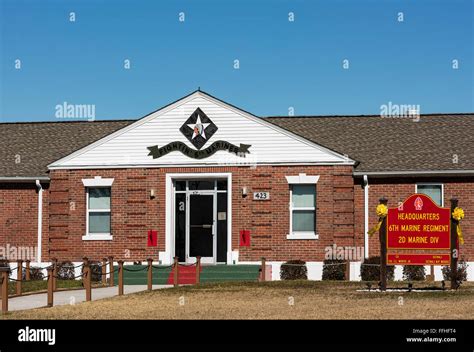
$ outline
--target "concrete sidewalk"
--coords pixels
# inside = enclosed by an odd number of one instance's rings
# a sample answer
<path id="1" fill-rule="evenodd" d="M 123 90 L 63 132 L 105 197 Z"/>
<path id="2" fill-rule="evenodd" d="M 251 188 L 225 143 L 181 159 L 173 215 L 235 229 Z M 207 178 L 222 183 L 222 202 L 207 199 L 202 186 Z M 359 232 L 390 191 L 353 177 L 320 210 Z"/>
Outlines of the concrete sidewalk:
<path id="1" fill-rule="evenodd" d="M 31 309 L 43 307 L 47 306 L 47 293 L 40 293 L 38 294 L 32 294 L 13 298 L 9 298 L 8 303 L 9 307 L 8 308 L 9 311 L 14 311 Z M 53 300 L 54 306 L 79 303 L 85 301 L 85 289 L 79 290 L 55 291 Z M 92 301 L 113 297 L 118 295 L 118 286 L 113 287 L 93 288 L 92 291 Z M 137 293 L 135 292 L 147 291 L 147 285 L 124 285 L 124 294 Z M 153 289 L 161 289 L 171 287 L 174 285 L 153 285 Z"/>

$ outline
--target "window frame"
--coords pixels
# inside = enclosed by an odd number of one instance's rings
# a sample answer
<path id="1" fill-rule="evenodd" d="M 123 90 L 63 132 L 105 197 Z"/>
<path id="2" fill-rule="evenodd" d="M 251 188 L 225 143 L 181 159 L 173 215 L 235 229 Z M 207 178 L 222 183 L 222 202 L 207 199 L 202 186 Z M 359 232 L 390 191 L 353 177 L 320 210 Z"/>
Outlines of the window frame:
<path id="1" fill-rule="evenodd" d="M 319 179 L 319 176 L 308 176 L 305 174 L 299 174 L 299 176 L 286 176 L 289 186 L 289 234 L 287 234 L 287 239 L 313 240 L 319 238 L 319 235 L 317 233 L 317 183 Z M 314 205 L 311 207 L 295 207 L 293 201 L 293 187 L 299 185 L 308 185 L 314 187 Z M 314 212 L 314 231 L 293 231 L 293 211 L 303 211 L 305 210 L 309 210 Z"/>
<path id="2" fill-rule="evenodd" d="M 86 223 L 86 229 L 85 234 L 82 238 L 82 240 L 113 240 L 112 231 L 112 185 L 114 181 L 114 178 L 102 178 L 101 176 L 97 176 L 91 179 L 82 179 L 83 184 L 85 187 L 85 191 L 86 195 L 85 197 L 86 205 L 85 209 Z M 110 190 L 110 205 L 109 209 L 89 209 L 89 191 L 94 188 L 106 188 Z M 96 213 L 101 212 L 108 213 L 110 217 L 110 227 L 108 233 L 90 233 L 89 228 L 90 212 L 94 212 Z"/>
<path id="3" fill-rule="evenodd" d="M 443 207 L 444 207 L 444 185 L 443 183 L 435 182 L 419 182 L 415 184 L 415 193 L 419 193 L 418 190 L 418 186 L 440 186 L 441 190 L 441 205 L 438 206 Z"/>

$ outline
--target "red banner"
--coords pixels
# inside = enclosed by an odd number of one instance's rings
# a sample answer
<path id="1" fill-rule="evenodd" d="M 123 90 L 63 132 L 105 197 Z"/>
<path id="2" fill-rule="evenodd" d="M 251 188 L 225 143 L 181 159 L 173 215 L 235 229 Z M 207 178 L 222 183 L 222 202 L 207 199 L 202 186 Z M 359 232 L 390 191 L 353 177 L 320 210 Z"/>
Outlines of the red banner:
<path id="1" fill-rule="evenodd" d="M 389 208 L 387 218 L 387 249 L 450 249 L 450 208 L 440 208 L 429 196 L 421 194 L 414 194 L 409 197 L 397 208 Z"/>
<path id="2" fill-rule="evenodd" d="M 450 265 L 450 254 L 387 254 L 387 265 Z"/>

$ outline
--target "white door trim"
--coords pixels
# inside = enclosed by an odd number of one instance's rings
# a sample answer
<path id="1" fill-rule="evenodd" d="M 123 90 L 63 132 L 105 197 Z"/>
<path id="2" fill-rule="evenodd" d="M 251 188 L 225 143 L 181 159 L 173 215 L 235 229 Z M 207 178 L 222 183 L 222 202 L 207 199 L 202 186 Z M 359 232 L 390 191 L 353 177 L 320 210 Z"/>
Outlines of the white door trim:
<path id="1" fill-rule="evenodd" d="M 232 173 L 166 173 L 165 182 L 165 245 L 165 251 L 159 253 L 159 258 L 162 264 L 169 265 L 173 263 L 174 251 L 173 225 L 172 221 L 173 217 L 173 179 L 195 179 L 202 178 L 227 179 L 227 202 L 227 219 L 227 263 L 232 264 Z"/>

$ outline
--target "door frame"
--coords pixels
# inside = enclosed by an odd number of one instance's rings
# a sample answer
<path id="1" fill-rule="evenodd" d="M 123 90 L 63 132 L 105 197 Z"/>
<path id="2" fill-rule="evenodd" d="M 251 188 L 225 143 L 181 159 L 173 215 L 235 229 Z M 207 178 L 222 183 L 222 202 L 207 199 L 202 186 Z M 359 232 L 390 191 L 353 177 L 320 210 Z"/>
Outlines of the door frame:
<path id="1" fill-rule="evenodd" d="M 238 254 L 238 252 L 234 253 L 232 245 L 232 173 L 166 173 L 165 180 L 165 250 L 159 252 L 159 259 L 162 264 L 169 265 L 173 263 L 173 258 L 175 254 L 174 223 L 174 201 L 173 180 L 179 180 L 206 179 L 227 179 L 227 264 L 232 264 L 234 259 Z"/>
<path id="2" fill-rule="evenodd" d="M 196 257 L 192 257 L 189 255 L 190 251 L 190 216 L 191 196 L 196 195 L 205 195 L 212 196 L 212 205 L 213 203 L 212 211 L 213 225 L 212 223 L 213 249 L 213 257 L 201 257 L 201 263 L 208 264 L 217 264 L 217 192 L 208 190 L 194 190 L 192 191 L 187 191 L 186 196 L 186 231 L 185 254 L 186 264 L 192 264 L 197 261 Z"/>

